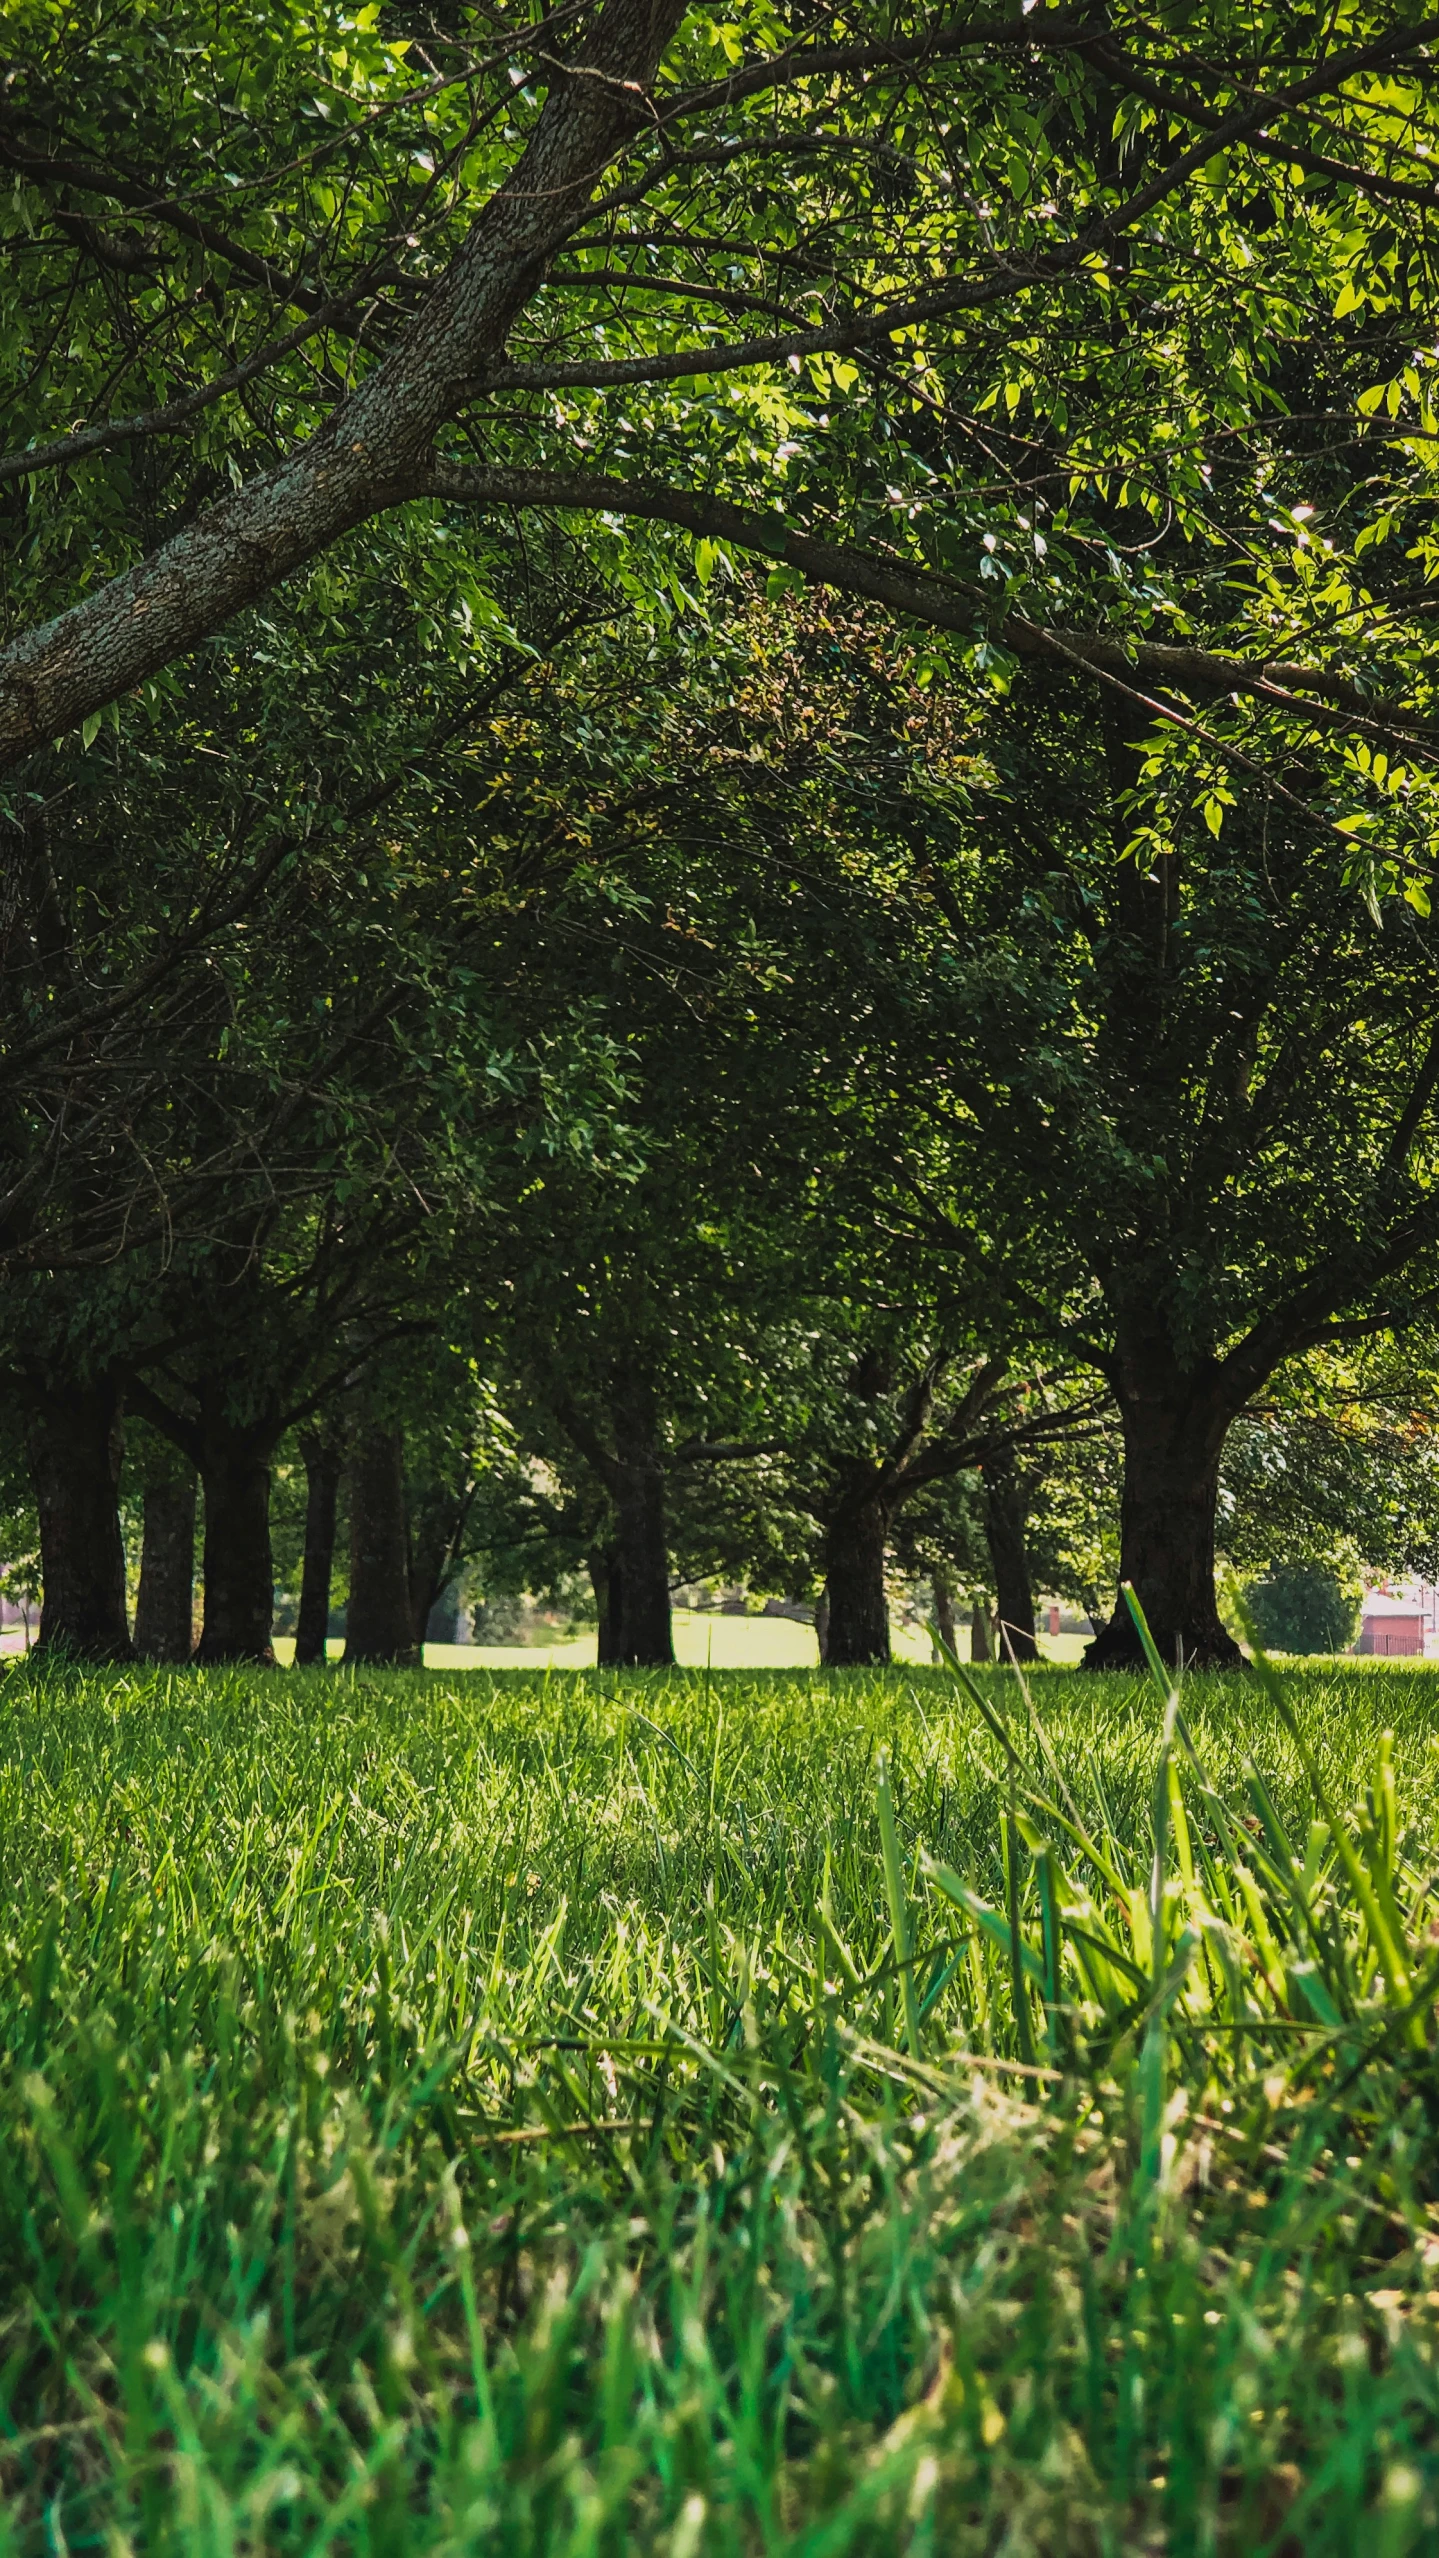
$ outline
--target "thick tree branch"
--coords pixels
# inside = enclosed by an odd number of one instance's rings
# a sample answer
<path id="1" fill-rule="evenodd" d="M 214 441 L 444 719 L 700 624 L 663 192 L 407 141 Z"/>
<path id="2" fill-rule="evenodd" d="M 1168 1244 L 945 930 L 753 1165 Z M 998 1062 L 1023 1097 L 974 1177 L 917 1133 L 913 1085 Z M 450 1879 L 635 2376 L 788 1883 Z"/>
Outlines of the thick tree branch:
<path id="1" fill-rule="evenodd" d="M 981 308 L 1069 276 L 1128 232 L 1219 150 L 1253 138 L 1260 125 L 1315 95 L 1338 88 L 1359 69 L 1380 65 L 1411 49 L 1419 37 L 1408 31 L 1324 64 L 1280 97 L 1251 97 L 1225 115 L 1205 119 L 1201 136 L 1105 215 L 1089 223 L 1062 247 L 1033 257 L 1018 253 L 996 257 L 989 272 L 967 282 L 954 281 L 865 314 L 850 314 L 814 327 L 627 358 L 495 369 L 468 386 L 472 391 L 574 387 L 615 387 L 685 379 L 868 346 L 924 321 Z"/>
<path id="2" fill-rule="evenodd" d="M 1341 161 L 1287 137 L 1278 137 L 1262 132 L 1254 136 L 1251 146 L 1258 156 L 1333 178 L 1378 201 L 1410 202 L 1439 210 L 1439 182 L 1401 179 Z M 1103 37 L 1087 41 L 1079 48 L 1121 86 L 1167 113 L 1213 133 L 1220 123 L 1220 114 L 1188 91 L 1174 91 L 1145 72 L 1113 38 Z M 1407 30 L 1402 49 L 1408 52 L 1434 39 L 1435 26 Z M 1274 115 L 1284 114 L 1289 102 L 1282 94 L 1258 99 Z"/>
<path id="3" fill-rule="evenodd" d="M 737 505 L 716 495 L 577 471 L 479 469 L 435 463 L 415 475 L 414 492 L 471 504 L 599 512 L 671 523 L 697 536 L 720 540 L 799 570 L 818 583 L 875 601 L 912 620 L 974 636 L 981 630 L 1000 647 L 1020 657 L 1063 661 L 1132 687 L 1134 679 L 1192 694 L 1243 694 L 1289 716 L 1346 726 L 1363 723 L 1383 732 L 1439 740 L 1439 726 L 1391 700 L 1367 695 L 1350 678 L 1327 669 L 1272 662 L 1265 665 L 1194 647 L 1059 630 L 1003 609 L 983 586 L 947 579 L 902 559 L 795 530 L 783 516 Z"/>
<path id="4" fill-rule="evenodd" d="M 478 214 L 460 251 L 394 347 L 302 447 L 175 534 L 154 555 L 15 642 L 0 658 L 0 770 L 47 743 L 188 650 L 368 516 L 425 488 L 424 458 L 460 403 L 463 384 L 567 378 L 567 371 L 506 367 L 508 328 L 542 282 L 550 260 L 588 217 L 600 176 L 638 129 L 686 112 L 682 100 L 651 96 L 653 78 L 684 15 L 684 0 L 604 0 L 591 31 L 553 71 L 546 102 L 512 174 Z M 1338 90 L 1356 71 L 1401 59 L 1428 40 L 1425 26 L 1399 29 L 1354 52 L 1325 60 L 1271 97 L 1248 97 L 1053 256 L 1011 258 L 973 286 L 943 286 L 883 313 L 801 334 L 803 344 L 840 344 L 899 325 L 905 309 L 954 308 L 1016 292 L 1072 267 L 1167 198 L 1217 147 L 1254 140 L 1264 122 Z M 0 127 L 0 161 L 35 179 L 102 195 L 180 231 L 283 300 L 316 314 L 324 299 L 181 204 L 157 201 L 142 179 L 34 148 L 13 122 Z M 1146 651 L 1141 672 L 1157 683 L 1247 692 L 1294 717 L 1372 720 L 1374 706 L 1324 672 L 1304 676 L 1320 706 L 1296 702 L 1284 679 L 1295 670 L 1233 666 L 1202 651 Z M 981 42 L 1044 46 L 1076 42 L 1083 31 L 1061 13 L 1010 13 L 990 23 L 977 18 L 913 39 L 915 65 Z M 835 561 L 812 571 L 854 591 L 881 593 L 884 577 L 906 586 L 881 598 L 913 614 L 922 584 L 926 620 L 970 627 L 975 598 L 961 596 L 942 612 L 943 583 L 871 565 L 867 587 Z M 788 338 L 630 361 L 612 369 L 614 380 L 772 358 Z M 801 44 L 786 55 L 744 66 L 706 93 L 720 100 L 805 77 L 827 52 Z M 1062 649 L 1122 682 L 1138 664 L 1119 643 L 1065 637 Z M 1055 654 L 1057 635 L 1009 615 L 1003 642 L 1024 653 Z M 901 67 L 910 40 L 870 40 L 860 48 Z M 734 528 L 726 537 L 798 559 L 797 550 Z M 518 499 L 514 474 L 506 503 L 567 503 L 560 493 Z M 1425 724 L 1403 714 L 1389 722 L 1396 732 L 1425 735 Z M 648 509 L 683 522 L 673 503 Z M 632 489 L 624 511 L 646 512 Z"/>
<path id="5" fill-rule="evenodd" d="M 412 493 L 420 460 L 455 407 L 459 382 L 496 360 L 515 316 L 537 288 L 549 259 L 584 216 L 600 174 L 644 119 L 649 81 L 684 12 L 684 0 L 606 0 L 583 58 L 572 60 L 551 90 L 528 144 L 505 183 L 480 211 L 462 248 L 399 342 L 297 453 L 215 505 L 146 560 L 19 640 L 0 656 L 0 769 L 13 764 L 192 647 L 366 517 Z"/>
<path id="6" fill-rule="evenodd" d="M 614 1452 L 605 1445 L 568 1390 L 562 1387 L 550 1397 L 550 1407 L 556 1420 L 577 1451 L 588 1463 L 613 1499 L 623 1490 L 626 1470 Z"/>

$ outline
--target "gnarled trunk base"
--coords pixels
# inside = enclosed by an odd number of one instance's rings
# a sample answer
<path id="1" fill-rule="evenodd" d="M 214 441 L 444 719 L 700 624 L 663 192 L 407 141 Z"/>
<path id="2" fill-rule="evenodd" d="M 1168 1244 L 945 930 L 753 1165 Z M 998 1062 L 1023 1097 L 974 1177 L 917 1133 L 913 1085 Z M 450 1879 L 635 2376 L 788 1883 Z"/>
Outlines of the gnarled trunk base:
<path id="1" fill-rule="evenodd" d="M 1215 1513 L 1225 1419 L 1187 1403 L 1174 1407 L 1148 1401 L 1124 1409 L 1125 1473 L 1121 1515 L 1121 1581 L 1133 1585 L 1162 1662 L 1186 1669 L 1229 1669 L 1242 1665 L 1242 1653 L 1220 1619 L 1215 1596 Z M 1143 1647 L 1122 1591 L 1114 1615 L 1082 1656 L 1085 1669 L 1130 1671 L 1144 1667 Z"/>

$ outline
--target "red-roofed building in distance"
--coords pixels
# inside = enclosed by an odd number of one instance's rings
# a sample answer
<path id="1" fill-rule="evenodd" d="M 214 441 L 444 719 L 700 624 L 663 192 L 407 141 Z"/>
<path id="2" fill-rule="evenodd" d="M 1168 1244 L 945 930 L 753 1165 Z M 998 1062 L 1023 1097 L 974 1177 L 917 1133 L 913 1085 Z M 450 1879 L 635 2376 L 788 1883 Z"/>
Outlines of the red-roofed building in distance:
<path id="1" fill-rule="evenodd" d="M 1434 1586 L 1414 1580 L 1392 1585 L 1381 1585 L 1365 1593 L 1361 1629 L 1353 1650 L 1360 1655 L 1395 1657 L 1422 1657 L 1431 1650 L 1439 1653 L 1439 1593 Z"/>

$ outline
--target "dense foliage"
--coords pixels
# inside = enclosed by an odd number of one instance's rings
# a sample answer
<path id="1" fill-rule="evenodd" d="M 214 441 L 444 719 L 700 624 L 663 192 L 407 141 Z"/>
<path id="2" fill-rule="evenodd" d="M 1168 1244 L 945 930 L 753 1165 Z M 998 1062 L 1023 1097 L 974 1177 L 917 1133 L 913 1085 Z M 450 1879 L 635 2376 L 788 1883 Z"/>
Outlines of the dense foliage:
<path id="1" fill-rule="evenodd" d="M 1097 1602 L 1103 1523 L 1048 1534 L 1035 1427 L 1112 1399 L 1124 1466 L 1116 1553 L 1170 1654 L 1228 1660 L 1211 1574 L 1225 1444 L 1294 1357 L 1411 1324 L 1432 1293 L 1436 1241 L 1429 675 L 1433 103 L 1425 23 L 1410 8 L 965 12 L 599 0 L 593 5 L 197 13 L 189 0 L 84 17 L 25 0 L 6 23 L 0 336 L 6 406 L 0 837 L 0 1357 L 49 1552 L 46 1641 L 124 1650 L 123 1559 L 113 1513 L 120 1409 L 142 1412 L 204 1478 L 210 1657 L 267 1644 L 262 1478 L 291 1430 L 328 1429 L 396 1339 L 429 1334 L 506 1385 L 534 1531 L 610 1590 L 617 1658 L 664 1658 L 667 1559 L 829 1586 L 837 1658 L 883 1658 L 883 1553 L 923 1497 L 932 1562 L 983 1515 L 1002 1616 L 1027 1638 L 1033 1553 Z M 1121 1608 L 1100 1653 L 1133 1653 Z M 238 1540 L 247 1588 L 220 1590 Z"/>
<path id="2" fill-rule="evenodd" d="M 1359 1602 L 1353 1591 L 1345 1589 L 1336 1575 L 1320 1565 L 1293 1563 L 1271 1571 L 1252 1584 L 1247 1596 L 1254 1623 L 1265 1645 L 1290 1654 L 1321 1654 L 1341 1651 L 1351 1645 L 1359 1616 Z"/>

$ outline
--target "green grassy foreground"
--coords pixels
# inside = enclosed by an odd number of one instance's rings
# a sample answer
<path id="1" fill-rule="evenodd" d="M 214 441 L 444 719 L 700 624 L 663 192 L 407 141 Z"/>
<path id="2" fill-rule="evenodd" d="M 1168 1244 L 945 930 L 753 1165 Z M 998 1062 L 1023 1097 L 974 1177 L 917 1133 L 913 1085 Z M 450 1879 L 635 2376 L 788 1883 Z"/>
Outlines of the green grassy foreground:
<path id="1" fill-rule="evenodd" d="M 22 1666 L 1 1681 L 0 2548 L 18 2553 L 554 2553 L 554 2558 L 741 2553 L 1405 2552 L 1439 2546 L 1439 2073 L 1432 2051 L 1439 1937 L 1439 1680 L 1424 1670 L 1308 1669 L 1287 1680 L 1295 1728 L 1248 1678 L 1192 1683 L 1169 1741 L 1156 1688 L 1039 1672 L 1032 1718 L 1011 1678 L 984 1676 L 995 1725 L 943 1673 L 612 1676 L 39 1675 Z"/>

